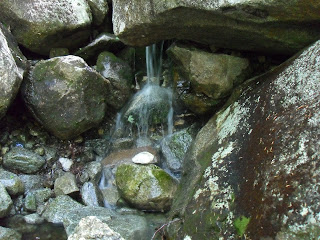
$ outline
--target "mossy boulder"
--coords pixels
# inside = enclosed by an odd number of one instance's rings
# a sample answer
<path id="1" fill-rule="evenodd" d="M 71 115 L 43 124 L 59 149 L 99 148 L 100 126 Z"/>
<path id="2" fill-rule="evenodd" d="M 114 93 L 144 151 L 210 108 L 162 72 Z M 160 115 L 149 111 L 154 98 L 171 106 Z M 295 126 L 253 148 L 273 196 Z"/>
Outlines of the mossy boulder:
<path id="1" fill-rule="evenodd" d="M 22 54 L 19 49 L 16 42 L 10 32 L 0 23 L 0 76 L 0 112 L 0 119 L 5 115 L 8 108 L 11 104 L 15 98 L 19 90 L 21 84 L 26 63 L 26 59 Z"/>
<path id="2" fill-rule="evenodd" d="M 160 168 L 152 164 L 148 165 L 124 164 L 118 166 L 116 173 L 116 183 L 121 196 L 131 205 L 137 208 L 142 210 L 165 211 L 169 210 L 172 202 L 173 196 L 176 190 L 177 184 L 176 180 L 171 177 L 170 175 Z"/>
<path id="3" fill-rule="evenodd" d="M 171 216 L 181 218 L 170 231 L 170 239 L 183 239 L 187 236 L 191 239 L 239 239 L 244 237 L 252 239 L 313 239 L 318 237 L 320 220 L 318 216 L 320 211 L 318 201 L 320 194 L 317 187 L 320 181 L 319 167 L 319 144 L 320 68 L 320 41 L 318 41 L 268 73 L 250 80 L 236 90 L 230 100 L 199 132 L 186 159 L 181 181 L 172 208 Z"/>
<path id="4" fill-rule="evenodd" d="M 164 39 L 185 39 L 224 48 L 233 49 L 265 52 L 269 54 L 292 54 L 320 38 L 319 20 L 320 3 L 316 1 L 298 1 L 294 0 L 284 1 L 246 0 L 236 1 L 232 0 L 220 1 L 213 1 L 173 0 L 168 1 L 152 0 L 137 0 L 131 1 L 113 0 L 113 25 L 115 34 L 123 41 L 130 46 L 146 46 Z"/>
<path id="5" fill-rule="evenodd" d="M 110 92 L 108 98 L 108 104 L 112 106 L 113 108 L 118 110 L 122 108 L 125 104 L 131 95 L 132 94 L 131 87 L 134 78 L 133 73 L 129 64 L 114 55 L 113 53 L 105 51 L 99 54 L 97 61 L 96 68 L 99 73 L 110 81 Z"/>
<path id="6" fill-rule="evenodd" d="M 58 2 L 54 2 L 49 0 L 32 0 L 16 1 L 4 0 L 0 2 L 0 20 L 10 27 L 19 44 L 36 53 L 44 55 L 49 55 L 50 48 L 64 47 L 70 49 L 74 49 L 89 38 L 92 19 L 91 11 L 87 1 L 83 0 L 63 0 Z"/>
<path id="7" fill-rule="evenodd" d="M 59 138 L 64 139 L 70 139 L 97 125 L 102 120 L 105 115 L 106 107 L 106 100 L 108 93 L 108 81 L 98 73 L 87 65 L 82 58 L 70 55 L 40 61 L 31 69 L 28 80 L 26 79 L 23 90 L 23 96 L 28 107 L 38 121 L 50 132 Z"/>

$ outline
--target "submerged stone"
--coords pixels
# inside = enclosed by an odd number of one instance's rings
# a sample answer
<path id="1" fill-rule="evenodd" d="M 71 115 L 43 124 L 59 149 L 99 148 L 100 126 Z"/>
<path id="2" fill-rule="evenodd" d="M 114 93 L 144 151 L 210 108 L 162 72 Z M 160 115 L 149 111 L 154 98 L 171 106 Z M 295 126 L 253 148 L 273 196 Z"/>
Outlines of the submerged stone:
<path id="1" fill-rule="evenodd" d="M 311 239 L 319 237 L 320 221 L 318 217 L 320 210 L 318 202 L 320 194 L 317 188 L 320 181 L 319 150 L 320 130 L 319 126 L 320 86 L 320 40 L 275 69 L 259 77 L 252 79 L 239 88 L 226 106 L 203 127 L 197 136 L 190 152 L 186 158 L 180 186 L 173 204 L 171 215 L 182 219 L 173 225 L 169 233 L 175 238 L 182 239 L 187 236 L 191 239 L 236 239 L 242 236 L 255 239 Z"/>
<path id="2" fill-rule="evenodd" d="M 152 164 L 148 165 L 124 164 L 118 166 L 115 177 L 116 177 L 116 183 L 121 196 L 130 204 L 139 209 L 143 210 L 166 211 L 170 209 L 172 201 L 173 196 L 176 190 L 177 184 L 176 180 L 171 177 L 170 175 L 160 168 Z"/>

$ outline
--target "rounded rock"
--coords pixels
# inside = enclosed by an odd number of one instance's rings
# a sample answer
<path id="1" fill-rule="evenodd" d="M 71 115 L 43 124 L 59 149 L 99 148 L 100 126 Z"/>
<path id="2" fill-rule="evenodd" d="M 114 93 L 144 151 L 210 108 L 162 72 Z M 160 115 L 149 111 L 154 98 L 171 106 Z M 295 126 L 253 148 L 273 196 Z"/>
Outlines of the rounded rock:
<path id="1" fill-rule="evenodd" d="M 35 173 L 39 171 L 45 163 L 45 159 L 37 154 L 31 151 L 21 147 L 14 147 L 5 155 L 3 161 L 3 165 L 7 168 L 11 170 L 16 170 L 23 173 Z"/>

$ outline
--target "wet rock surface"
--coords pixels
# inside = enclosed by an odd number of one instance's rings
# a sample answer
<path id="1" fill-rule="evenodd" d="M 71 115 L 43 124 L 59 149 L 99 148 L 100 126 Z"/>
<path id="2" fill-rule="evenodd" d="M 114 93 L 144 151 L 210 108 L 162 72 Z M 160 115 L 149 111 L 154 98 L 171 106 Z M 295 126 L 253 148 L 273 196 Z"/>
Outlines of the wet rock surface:
<path id="1" fill-rule="evenodd" d="M 318 203 L 319 193 L 313 189 L 317 187 L 319 167 L 317 160 L 319 153 L 319 116 L 318 112 L 319 100 L 319 64 L 320 42 L 318 41 L 293 58 L 272 71 L 262 76 L 249 81 L 246 88 L 236 100 L 215 115 L 198 134 L 184 170 L 184 176 L 174 202 L 173 213 L 180 212 L 184 224 L 178 222 L 172 229 L 174 239 L 184 238 L 197 239 L 209 237 L 235 239 L 244 235 L 251 238 L 294 239 L 311 239 L 319 235 L 318 224 L 319 220 L 314 213 L 319 212 Z M 178 210 L 178 206 L 183 206 L 183 210 Z"/>

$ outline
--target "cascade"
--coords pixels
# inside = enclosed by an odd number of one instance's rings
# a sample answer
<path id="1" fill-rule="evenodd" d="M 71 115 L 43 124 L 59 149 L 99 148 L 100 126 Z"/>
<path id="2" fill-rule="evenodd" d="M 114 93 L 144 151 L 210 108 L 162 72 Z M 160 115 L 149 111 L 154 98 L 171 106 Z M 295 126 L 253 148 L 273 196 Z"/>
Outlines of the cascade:
<path id="1" fill-rule="evenodd" d="M 150 123 L 152 120 L 154 114 L 157 98 L 154 96 L 161 92 L 161 96 L 166 99 L 167 113 L 168 111 L 166 124 L 167 128 L 165 132 L 164 130 L 162 134 L 171 134 L 173 130 L 173 120 L 172 93 L 172 89 L 161 87 L 162 68 L 163 58 L 162 58 L 164 42 L 159 44 L 155 44 L 146 47 L 146 58 L 147 80 L 141 90 L 136 93 L 128 104 L 121 112 L 117 114 L 115 127 L 115 131 L 118 136 L 120 131 L 122 136 L 133 136 L 132 128 L 136 127 L 138 140 L 144 138 L 148 138 Z M 130 110 L 130 105 L 134 104 L 139 105 L 140 100 L 149 104 L 140 104 L 135 117 L 130 114 L 125 115 L 126 111 Z"/>
<path id="2" fill-rule="evenodd" d="M 137 147 L 149 145 L 150 141 L 149 137 L 150 133 L 150 124 L 153 120 L 155 111 L 162 111 L 155 114 L 163 114 L 164 111 L 166 115 L 162 118 L 161 127 L 162 131 L 161 133 L 163 138 L 167 134 L 172 134 L 173 130 L 173 118 L 172 89 L 160 86 L 162 79 L 162 66 L 163 60 L 162 58 L 164 42 L 160 44 L 154 44 L 151 46 L 146 47 L 146 59 L 147 79 L 142 89 L 137 92 L 123 109 L 117 114 L 116 119 L 114 132 L 111 137 L 111 142 L 117 139 L 131 137 L 136 138 L 136 145 Z M 114 181 L 114 177 L 110 170 L 104 169 L 99 185 L 99 187 L 102 192 L 106 192 L 112 188 L 112 181 Z M 135 109 L 136 111 L 135 115 L 126 113 L 130 112 L 131 106 L 136 104 L 140 106 Z M 105 201 L 103 206 L 110 208 L 114 207 Z M 156 107 L 160 98 L 160 100 L 165 104 Z M 167 128 L 164 130 L 164 124 Z M 147 103 L 142 105 L 141 102 Z"/>

